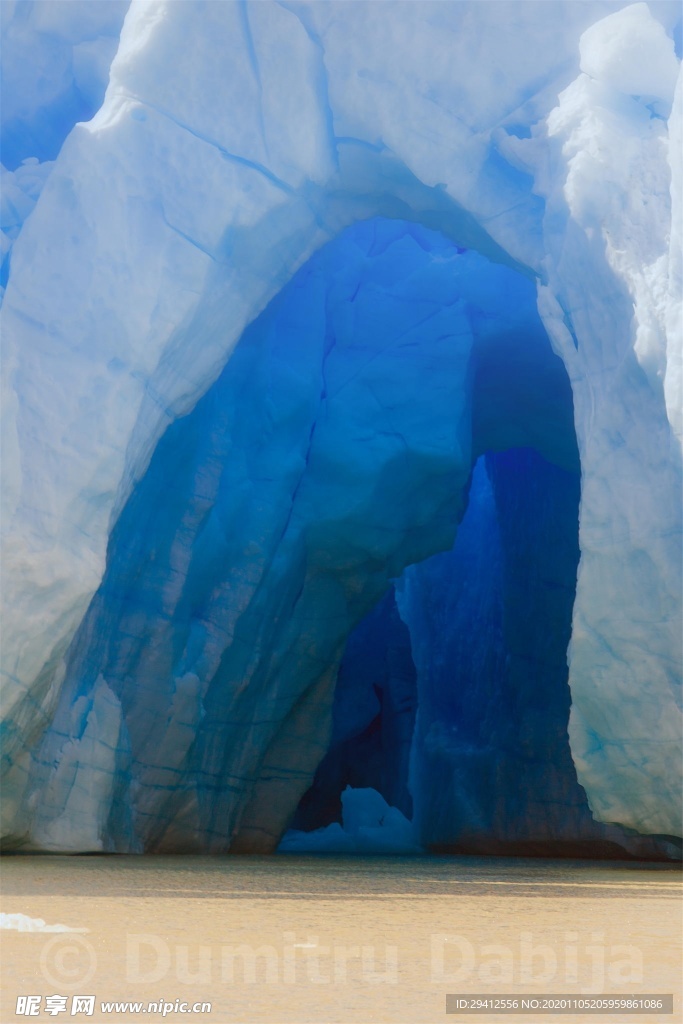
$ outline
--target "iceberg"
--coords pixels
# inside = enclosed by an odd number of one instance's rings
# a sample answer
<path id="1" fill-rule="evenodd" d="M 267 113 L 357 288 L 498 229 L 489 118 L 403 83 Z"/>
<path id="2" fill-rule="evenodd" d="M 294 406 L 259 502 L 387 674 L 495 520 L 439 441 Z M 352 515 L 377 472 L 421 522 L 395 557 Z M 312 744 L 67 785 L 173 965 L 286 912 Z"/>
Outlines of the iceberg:
<path id="1" fill-rule="evenodd" d="M 32 918 L 20 913 L 9 914 L 5 913 L 0 913 L 0 929 L 11 930 L 16 930 L 20 932 L 55 932 L 59 933 L 70 932 L 88 932 L 87 928 L 72 927 L 60 924 L 48 925 L 42 918 Z"/>
<path id="2" fill-rule="evenodd" d="M 681 847 L 681 443 L 683 439 L 680 11 L 675 3 L 560 2 L 549 5 L 458 3 L 175 2 L 19 3 L 3 9 L 3 272 L 2 345 L 2 834 L 5 847 L 63 851 L 268 852 L 293 842 L 429 849 L 673 856 Z M 392 825 L 349 826 L 355 799 L 391 808 Z"/>

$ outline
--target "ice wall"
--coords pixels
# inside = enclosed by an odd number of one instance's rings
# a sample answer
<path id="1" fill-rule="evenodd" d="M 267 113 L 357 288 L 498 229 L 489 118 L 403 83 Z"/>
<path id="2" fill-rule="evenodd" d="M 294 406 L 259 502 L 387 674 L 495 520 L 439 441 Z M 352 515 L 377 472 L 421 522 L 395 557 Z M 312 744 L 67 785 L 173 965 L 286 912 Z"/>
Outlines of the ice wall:
<path id="1" fill-rule="evenodd" d="M 671 173 L 680 108 L 672 113 L 673 90 L 681 69 L 671 41 L 641 2 L 594 25 L 580 40 L 582 74 L 563 92 L 547 119 L 549 151 L 563 162 L 563 173 L 551 184 L 547 167 L 536 172 L 539 191 L 546 197 L 545 227 L 547 286 L 539 289 L 539 305 L 572 379 L 582 471 L 580 534 L 581 559 L 569 656 L 572 697 L 570 740 L 578 774 L 598 820 L 624 822 L 641 830 L 680 834 L 681 826 L 673 795 L 681 790 L 679 754 L 682 658 L 680 620 L 681 585 L 680 324 L 680 253 L 675 250 L 678 226 L 672 194 L 681 184 Z M 634 692 L 640 693 L 638 715 L 623 715 Z M 662 746 L 659 758 L 651 759 L 653 739 Z M 592 267 L 592 280 L 575 270 Z M 670 151 L 666 118 L 675 139 Z"/>
<path id="2" fill-rule="evenodd" d="M 5 748 L 11 773 L 4 810 L 14 836 L 27 827 L 21 807 L 31 751 L 51 718 L 65 674 L 64 654 L 101 579 L 111 529 L 167 426 L 189 411 L 217 377 L 240 334 L 311 253 L 351 222 L 370 216 L 401 216 L 437 228 L 460 244 L 521 270 L 538 283 L 539 309 L 571 380 L 581 464 L 580 565 L 570 650 L 571 750 L 595 815 L 641 830 L 679 834 L 680 538 L 680 454 L 673 441 L 680 383 L 680 263 L 675 212 L 681 209 L 676 149 L 666 141 L 680 137 L 680 113 L 670 114 L 676 59 L 669 34 L 680 14 L 676 4 L 563 3 L 491 4 L 152 3 L 133 3 L 124 25 L 104 104 L 93 120 L 70 131 L 38 201 L 15 241 L 3 315 L 4 684 Z"/>

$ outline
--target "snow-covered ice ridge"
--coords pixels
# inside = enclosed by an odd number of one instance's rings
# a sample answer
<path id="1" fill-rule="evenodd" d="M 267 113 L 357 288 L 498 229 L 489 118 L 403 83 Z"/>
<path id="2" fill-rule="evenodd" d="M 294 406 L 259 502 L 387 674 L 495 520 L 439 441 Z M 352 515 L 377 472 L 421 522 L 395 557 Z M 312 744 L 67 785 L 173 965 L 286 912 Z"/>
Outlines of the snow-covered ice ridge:
<path id="1" fill-rule="evenodd" d="M 552 843 L 611 843 L 633 852 L 670 851 L 681 833 L 682 110 L 678 3 L 286 2 L 18 2 L 2 4 L 3 51 L 2 568 L 2 833 L 8 845 L 57 850 L 274 849 L 287 826 L 310 831 L 336 820 L 344 787 L 372 789 L 413 823 L 414 843 L 432 848 L 553 849 Z"/>

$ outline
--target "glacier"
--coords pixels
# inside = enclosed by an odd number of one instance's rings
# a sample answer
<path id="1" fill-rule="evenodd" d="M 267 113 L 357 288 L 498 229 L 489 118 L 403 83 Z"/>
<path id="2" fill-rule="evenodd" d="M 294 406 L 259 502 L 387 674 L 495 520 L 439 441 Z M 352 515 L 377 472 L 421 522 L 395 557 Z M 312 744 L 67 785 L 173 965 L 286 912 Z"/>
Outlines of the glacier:
<path id="1" fill-rule="evenodd" d="M 3 5 L 2 206 L 2 833 L 4 847 L 72 852 L 264 852 L 330 845 L 361 852 L 372 845 L 353 815 L 390 816 L 377 848 L 671 857 L 681 848 L 681 757 L 682 126 L 681 15 L 676 2 L 490 3 L 190 2 L 17 2 Z"/>

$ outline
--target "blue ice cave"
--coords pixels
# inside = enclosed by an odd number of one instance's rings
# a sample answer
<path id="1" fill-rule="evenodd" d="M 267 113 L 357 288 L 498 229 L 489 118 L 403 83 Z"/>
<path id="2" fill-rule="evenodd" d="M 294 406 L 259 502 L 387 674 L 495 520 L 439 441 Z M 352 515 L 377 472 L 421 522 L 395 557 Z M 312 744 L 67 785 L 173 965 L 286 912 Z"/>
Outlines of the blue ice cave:
<path id="1" fill-rule="evenodd" d="M 22 2 L 3 5 L 0 202 L 2 358 L 0 739 L 2 743 L 2 848 L 56 851 L 455 851 L 661 857 L 681 855 L 681 464 L 681 195 L 680 12 L 676 4 L 556 0 L 554 4 L 455 4 L 234 3 Z"/>
<path id="2" fill-rule="evenodd" d="M 623 852 L 634 845 L 619 829 L 594 823 L 569 752 L 567 662 L 578 559 L 579 467 L 569 380 L 540 323 L 533 281 L 415 223 L 377 218 L 357 223 L 314 254 L 247 330 L 219 378 L 189 414 L 171 423 L 112 531 L 105 576 L 73 641 L 55 718 L 35 757 L 31 787 L 43 791 L 34 829 L 47 849 L 75 841 L 87 849 L 95 819 L 103 848 L 110 851 L 267 852 L 276 849 L 283 835 L 316 837 L 337 823 L 346 788 L 373 791 L 411 823 L 416 849 L 506 852 Z"/>

